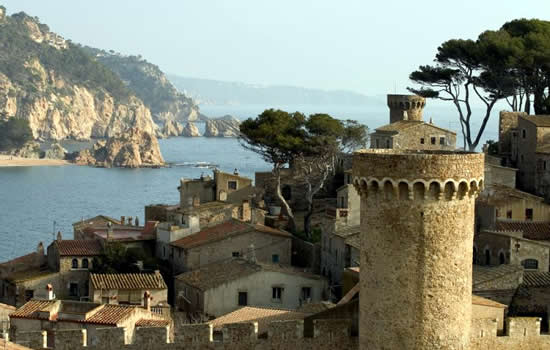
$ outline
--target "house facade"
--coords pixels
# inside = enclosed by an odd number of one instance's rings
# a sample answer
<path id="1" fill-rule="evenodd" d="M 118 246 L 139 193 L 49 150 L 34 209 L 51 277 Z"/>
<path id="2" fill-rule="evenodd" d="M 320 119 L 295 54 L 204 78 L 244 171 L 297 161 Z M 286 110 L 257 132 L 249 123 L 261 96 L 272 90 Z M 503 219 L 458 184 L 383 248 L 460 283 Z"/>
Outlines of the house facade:
<path id="1" fill-rule="evenodd" d="M 233 311 L 243 306 L 252 306 L 290 309 L 294 310 L 307 303 L 325 300 L 326 279 L 321 276 L 312 274 L 289 266 L 274 264 L 262 264 L 242 259 L 231 259 L 224 262 L 207 265 L 200 268 L 177 276 L 175 286 L 175 292 L 178 299 L 178 307 L 187 312 L 198 312 L 211 317 L 217 317 Z"/>

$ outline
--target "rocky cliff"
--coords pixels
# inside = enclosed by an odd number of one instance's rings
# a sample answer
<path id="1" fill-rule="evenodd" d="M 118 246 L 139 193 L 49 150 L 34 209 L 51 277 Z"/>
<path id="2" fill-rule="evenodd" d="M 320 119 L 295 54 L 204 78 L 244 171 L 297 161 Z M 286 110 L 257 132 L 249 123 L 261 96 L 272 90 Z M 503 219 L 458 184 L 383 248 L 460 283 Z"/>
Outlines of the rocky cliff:
<path id="1" fill-rule="evenodd" d="M 182 135 L 182 136 L 189 137 L 200 137 L 201 135 L 199 130 L 195 123 L 189 122 L 185 125 Z"/>
<path id="2" fill-rule="evenodd" d="M 78 153 L 73 155 L 73 160 L 76 164 L 103 167 L 124 167 L 128 168 L 151 167 L 155 167 L 164 165 L 164 160 L 161 154 L 157 139 L 153 134 L 136 128 L 132 128 L 122 135 L 104 140 L 100 140 L 95 143 L 91 149 L 84 150 Z"/>
<path id="3" fill-rule="evenodd" d="M 129 56 L 111 51 L 109 52 L 88 47 L 84 47 L 83 49 L 95 56 L 97 60 L 106 66 L 118 75 L 133 92 L 142 100 L 151 111 L 154 120 L 160 127 L 168 121 L 183 123 L 206 119 L 200 113 L 198 107 L 193 100 L 177 90 L 157 66 L 147 61 L 140 56 Z"/>
<path id="4" fill-rule="evenodd" d="M 239 132 L 240 121 L 232 116 L 226 115 L 226 116 L 219 118 L 206 121 L 204 137 L 239 137 Z"/>
<path id="5" fill-rule="evenodd" d="M 37 18 L 21 13 L 4 17 L 0 22 L 0 118 L 15 117 L 28 119 L 35 139 L 49 139 L 58 140 L 68 138 L 80 140 L 95 138 L 103 138 L 116 136 L 130 128 L 136 127 L 151 134 L 156 132 L 157 127 L 153 122 L 150 111 L 144 104 L 124 83 L 117 75 L 79 48 L 49 30 L 48 26 L 39 22 Z"/>

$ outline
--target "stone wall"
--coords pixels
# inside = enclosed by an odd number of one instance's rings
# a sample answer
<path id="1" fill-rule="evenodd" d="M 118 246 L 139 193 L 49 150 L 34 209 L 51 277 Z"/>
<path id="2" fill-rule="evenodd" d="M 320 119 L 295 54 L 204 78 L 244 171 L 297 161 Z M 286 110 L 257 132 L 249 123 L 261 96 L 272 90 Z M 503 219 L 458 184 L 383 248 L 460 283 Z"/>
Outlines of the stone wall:
<path id="1" fill-rule="evenodd" d="M 527 192 L 536 193 L 535 182 L 536 152 L 538 135 L 539 133 L 536 126 L 531 122 L 523 118 L 519 118 L 518 129 L 518 152 L 517 167 L 519 170 L 517 176 L 519 188 Z"/>
<path id="2" fill-rule="evenodd" d="M 521 112 L 513 112 L 501 111 L 499 121 L 499 153 L 503 156 L 510 157 L 512 152 L 512 130 L 517 128 L 518 124 L 518 119 L 520 115 L 527 115 L 527 113 Z"/>

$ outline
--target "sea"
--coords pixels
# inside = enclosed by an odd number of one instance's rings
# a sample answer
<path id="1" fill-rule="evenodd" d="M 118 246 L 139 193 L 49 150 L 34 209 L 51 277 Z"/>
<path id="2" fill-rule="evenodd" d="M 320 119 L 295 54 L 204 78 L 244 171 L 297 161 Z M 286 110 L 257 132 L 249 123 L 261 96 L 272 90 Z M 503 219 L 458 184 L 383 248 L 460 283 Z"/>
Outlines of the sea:
<path id="1" fill-rule="evenodd" d="M 255 172 L 269 170 L 271 166 L 254 153 L 243 148 L 238 140 L 221 138 L 192 138 L 177 137 L 159 140 L 162 153 L 169 167 L 157 169 L 107 169 L 79 166 L 0 167 L 0 261 L 5 261 L 35 250 L 39 242 L 49 245 L 59 230 L 66 239 L 73 239 L 72 223 L 101 214 L 117 218 L 123 215 L 138 217 L 143 224 L 145 204 L 177 204 L 179 199 L 178 186 L 181 178 L 197 178 L 211 173 L 213 169 L 232 172 L 236 169 L 243 175 L 253 178 Z M 353 119 L 365 124 L 372 130 L 387 123 L 389 119 L 389 109 L 382 103 L 362 106 L 335 106 L 301 105 L 284 106 L 246 105 L 201 106 L 201 112 L 210 117 L 219 117 L 227 114 L 243 119 L 256 116 L 268 108 L 277 108 L 289 111 L 299 111 L 307 114 L 326 113 L 341 119 Z M 461 143 L 460 128 L 456 112 L 451 105 L 427 105 L 424 114 L 424 120 L 432 119 L 435 125 L 457 131 L 457 143 Z M 491 117 L 481 144 L 489 139 L 498 140 L 498 109 Z M 70 151 L 83 147 L 83 144 L 69 142 L 63 145 Z M 473 122 L 474 129 L 480 125 Z M 482 113 L 481 109 L 473 112 Z"/>

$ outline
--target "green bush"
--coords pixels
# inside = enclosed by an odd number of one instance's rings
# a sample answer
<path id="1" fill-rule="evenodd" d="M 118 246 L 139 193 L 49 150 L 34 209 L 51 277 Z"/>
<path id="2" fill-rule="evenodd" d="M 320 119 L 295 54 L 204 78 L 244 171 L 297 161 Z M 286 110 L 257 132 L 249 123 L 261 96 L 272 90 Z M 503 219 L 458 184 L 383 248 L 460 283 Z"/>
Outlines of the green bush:
<path id="1" fill-rule="evenodd" d="M 32 132 L 29 126 L 28 120 L 11 117 L 6 120 L 0 120 L 0 151 L 8 151 L 14 149 L 20 148 L 27 142 L 32 140 L 33 138 Z"/>

